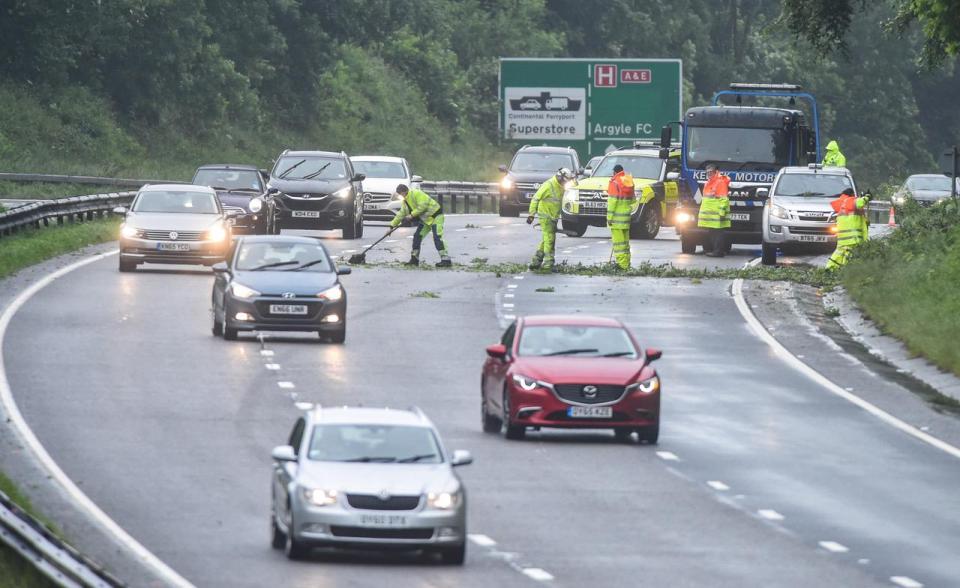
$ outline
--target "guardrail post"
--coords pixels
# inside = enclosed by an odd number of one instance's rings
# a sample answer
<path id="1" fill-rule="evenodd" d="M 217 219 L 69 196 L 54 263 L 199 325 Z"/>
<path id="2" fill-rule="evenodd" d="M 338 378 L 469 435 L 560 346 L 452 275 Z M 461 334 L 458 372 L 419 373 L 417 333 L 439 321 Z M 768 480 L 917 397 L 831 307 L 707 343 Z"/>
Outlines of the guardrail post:
<path id="1" fill-rule="evenodd" d="M 455 213 L 457 212 L 458 197 L 457 194 L 451 194 L 452 206 L 452 212 Z"/>

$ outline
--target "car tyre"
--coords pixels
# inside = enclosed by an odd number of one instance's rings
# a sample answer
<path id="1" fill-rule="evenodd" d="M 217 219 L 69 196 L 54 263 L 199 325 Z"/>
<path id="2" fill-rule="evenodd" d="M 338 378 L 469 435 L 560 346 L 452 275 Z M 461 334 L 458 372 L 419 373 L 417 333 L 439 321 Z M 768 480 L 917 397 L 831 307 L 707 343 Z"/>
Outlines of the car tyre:
<path id="1" fill-rule="evenodd" d="M 481 419 L 483 432 L 488 433 L 499 433 L 502 427 L 502 423 L 501 419 L 488 413 L 485 399 L 481 395 Z"/>
<path id="2" fill-rule="evenodd" d="M 224 321 L 222 324 L 221 334 L 224 339 L 230 341 L 237 340 L 238 336 L 238 330 L 233 328 L 229 328 L 226 324 L 226 318 L 228 314 L 226 307 L 224 310 Z"/>
<path id="3" fill-rule="evenodd" d="M 776 256 L 777 246 L 763 241 L 762 246 L 762 265 L 772 266 L 776 266 Z"/>
<path id="4" fill-rule="evenodd" d="M 662 224 L 661 214 L 658 201 L 648 202 L 644 208 L 637 224 L 632 224 L 630 228 L 630 237 L 634 239 L 640 239 L 647 240 L 654 239 L 658 234 Z"/>
<path id="5" fill-rule="evenodd" d="M 632 434 L 635 430 L 631 428 L 615 428 L 614 431 L 615 437 L 618 442 L 627 443 L 632 443 Z"/>
<path id="6" fill-rule="evenodd" d="M 213 317 L 212 334 L 217 337 L 221 336 L 223 331 L 223 324 L 217 319 L 217 315 L 214 310 Z"/>
<path id="7" fill-rule="evenodd" d="M 453 565 L 463 565 L 465 560 L 466 552 L 466 543 L 462 543 L 455 546 L 449 547 L 443 547 L 438 550 L 443 563 Z"/>
<path id="8" fill-rule="evenodd" d="M 696 241 L 688 237 L 681 236 L 681 247 L 682 253 L 691 255 L 696 253 L 697 245 Z"/>
<path id="9" fill-rule="evenodd" d="M 310 551 L 309 547 L 304 543 L 295 539 L 292 533 L 287 533 L 285 537 L 284 552 L 287 558 L 291 560 L 301 560 L 306 558 Z"/>
<path id="10" fill-rule="evenodd" d="M 585 233 L 587 229 L 587 224 L 571 221 L 564 219 L 562 222 L 562 229 L 565 235 L 576 237 L 582 237 Z"/>
<path id="11" fill-rule="evenodd" d="M 638 437 L 641 442 L 644 442 L 650 445 L 654 445 L 658 443 L 659 433 L 659 423 L 643 427 L 638 430 Z"/>
<path id="12" fill-rule="evenodd" d="M 274 549 L 285 549 L 286 546 L 287 536 L 279 527 L 273 514 L 271 514 L 271 547 Z"/>
<path id="13" fill-rule="evenodd" d="M 521 440 L 525 437 L 526 425 L 513 425 L 510 421 L 510 416 L 509 394 L 504 390 L 502 407 L 503 405 L 503 415 L 502 419 L 503 425 L 503 432 L 506 439 L 513 440 Z"/>
<path id="14" fill-rule="evenodd" d="M 353 212 L 342 229 L 342 238 L 351 240 L 359 237 L 357 227 L 358 218 L 357 217 L 356 212 Z M 362 215 L 359 220 L 362 224 Z"/>
<path id="15" fill-rule="evenodd" d="M 322 332 L 320 333 L 321 337 L 326 336 L 330 342 L 338 344 L 344 344 L 346 337 L 346 324 L 342 328 L 332 333 L 333 334 L 326 335 Z"/>
<path id="16" fill-rule="evenodd" d="M 138 264 L 135 262 L 126 261 L 120 256 L 118 264 L 118 268 L 119 272 L 132 272 L 136 270 Z"/>
<path id="17" fill-rule="evenodd" d="M 511 206 L 502 202 L 501 203 L 499 209 L 499 217 L 515 217 L 519 216 L 520 212 L 519 208 Z"/>

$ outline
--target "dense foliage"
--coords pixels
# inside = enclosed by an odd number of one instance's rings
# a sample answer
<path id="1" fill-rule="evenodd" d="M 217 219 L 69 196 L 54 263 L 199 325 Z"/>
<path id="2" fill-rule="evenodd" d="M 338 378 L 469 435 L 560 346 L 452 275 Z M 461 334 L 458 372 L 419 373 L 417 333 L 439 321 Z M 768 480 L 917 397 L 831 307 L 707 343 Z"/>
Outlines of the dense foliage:
<path id="1" fill-rule="evenodd" d="M 679 57 L 684 60 L 686 106 L 700 104 L 731 81 L 787 81 L 803 84 L 822 100 L 824 133 L 839 140 L 853 170 L 873 183 L 932 168 L 936 151 L 957 140 L 960 111 L 952 106 L 960 84 L 951 59 L 940 71 L 921 71 L 917 61 L 937 38 L 945 50 L 952 48 L 949 23 L 926 16 L 922 5 L 950 3 L 931 0 L 898 0 L 826 2 L 819 0 L 340 0 L 68 0 L 53 3 L 27 0 L 0 1 L 0 168 L 45 171 L 182 174 L 201 159 L 248 159 L 265 164 L 283 147 L 320 147 L 407 155 L 423 175 L 489 179 L 507 146 L 499 146 L 496 138 L 498 58 L 502 56 Z M 831 22 L 830 27 L 798 29 L 795 16 L 806 14 L 809 22 Z M 823 55 L 817 48 L 845 39 L 846 51 Z M 886 31 L 894 22 L 903 26 L 902 37 Z"/>

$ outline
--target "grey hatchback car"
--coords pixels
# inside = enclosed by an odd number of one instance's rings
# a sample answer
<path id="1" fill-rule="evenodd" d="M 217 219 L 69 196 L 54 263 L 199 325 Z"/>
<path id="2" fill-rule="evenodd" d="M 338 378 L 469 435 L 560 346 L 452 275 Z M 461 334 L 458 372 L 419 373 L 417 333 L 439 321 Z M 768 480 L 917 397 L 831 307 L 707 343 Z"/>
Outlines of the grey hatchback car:
<path id="1" fill-rule="evenodd" d="M 419 409 L 401 410 L 385 408 L 340 407 L 336 408 L 312 408 L 296 421 L 287 444 L 273 449 L 273 462 L 271 529 L 273 548 L 284 549 L 289 559 L 304 559 L 314 547 L 421 549 L 437 552 L 445 563 L 460 564 L 464 562 L 466 546 L 466 492 L 453 467 L 470 464 L 473 459 L 467 451 L 447 452 L 441 443 L 436 428 Z"/>

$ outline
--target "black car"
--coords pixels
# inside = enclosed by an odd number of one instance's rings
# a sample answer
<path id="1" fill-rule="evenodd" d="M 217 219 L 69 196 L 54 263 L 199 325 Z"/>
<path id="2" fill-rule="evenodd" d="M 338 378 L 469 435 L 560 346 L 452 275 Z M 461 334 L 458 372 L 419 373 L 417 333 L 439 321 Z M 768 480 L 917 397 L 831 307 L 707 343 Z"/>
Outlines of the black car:
<path id="1" fill-rule="evenodd" d="M 583 173 L 576 150 L 566 147 L 533 146 L 525 145 L 516 152 L 509 167 L 502 165 L 498 168 L 505 174 L 500 183 L 500 217 L 515 217 L 527 209 L 532 198 L 541 185 L 561 168 L 567 168 L 578 174 Z"/>
<path id="2" fill-rule="evenodd" d="M 236 339 L 240 331 L 314 331 L 336 343 L 344 343 L 346 334 L 347 295 L 337 276 L 351 273 L 350 267 L 338 268 L 320 242 L 314 238 L 295 236 L 243 236 L 235 240 L 225 261 L 214 265 L 215 279 L 212 292 L 213 334 L 229 340 Z"/>
<path id="3" fill-rule="evenodd" d="M 279 234 L 278 213 L 273 197 L 268 195 L 265 178 L 265 171 L 251 165 L 223 164 L 209 164 L 198 167 L 191 183 L 195 185 L 204 185 L 214 188 L 225 210 L 232 210 L 236 211 L 232 230 L 233 234 Z"/>
<path id="4" fill-rule="evenodd" d="M 282 228 L 317 230 L 341 229 L 343 238 L 355 239 L 363 236 L 363 215 L 362 182 L 366 176 L 355 172 L 349 158 L 344 152 L 304 151 L 293 151 L 287 150 L 280 155 L 270 175 L 268 193 L 275 196 L 280 210 L 280 224 Z"/>

